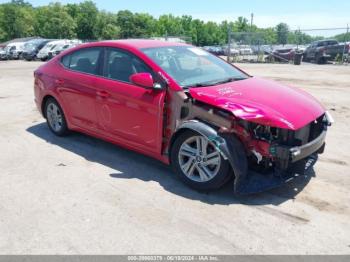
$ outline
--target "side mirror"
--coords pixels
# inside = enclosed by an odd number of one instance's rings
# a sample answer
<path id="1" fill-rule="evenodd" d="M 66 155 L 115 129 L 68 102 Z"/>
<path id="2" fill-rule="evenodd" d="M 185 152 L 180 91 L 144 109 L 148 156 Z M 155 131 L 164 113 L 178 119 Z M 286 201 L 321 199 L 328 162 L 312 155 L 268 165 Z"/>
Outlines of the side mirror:
<path id="1" fill-rule="evenodd" d="M 152 75 L 149 73 L 136 73 L 130 76 L 130 81 L 136 85 L 149 89 L 154 89 L 155 84 Z"/>

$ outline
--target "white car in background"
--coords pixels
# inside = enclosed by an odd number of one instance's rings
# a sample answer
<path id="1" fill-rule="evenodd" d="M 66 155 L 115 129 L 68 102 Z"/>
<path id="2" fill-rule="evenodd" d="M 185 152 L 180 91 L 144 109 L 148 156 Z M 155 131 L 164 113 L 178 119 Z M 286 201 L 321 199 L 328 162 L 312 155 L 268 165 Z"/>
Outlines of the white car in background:
<path id="1" fill-rule="evenodd" d="M 65 41 L 55 45 L 55 47 L 51 48 L 51 49 L 48 53 L 48 58 L 50 59 L 55 56 L 59 54 L 63 51 L 76 46 L 82 43 L 82 41 L 80 40 L 67 40 Z"/>
<path id="2" fill-rule="evenodd" d="M 37 58 L 43 61 L 46 61 L 48 59 L 48 55 L 51 50 L 55 48 L 56 45 L 63 43 L 68 40 L 54 40 L 49 42 L 38 52 L 37 57 Z"/>
<path id="3" fill-rule="evenodd" d="M 243 46 L 243 45 L 239 47 L 239 51 L 240 55 L 252 55 L 253 53 L 253 51 L 251 47 L 249 46 Z"/>
<path id="4" fill-rule="evenodd" d="M 227 56 L 229 52 L 230 51 L 230 55 L 233 56 L 239 55 L 239 51 L 236 47 L 232 47 L 231 45 L 230 50 L 229 50 L 228 46 L 227 45 L 225 46 L 223 46 L 224 54 L 225 55 Z"/>
<path id="5" fill-rule="evenodd" d="M 25 42 L 14 42 L 9 44 L 5 47 L 5 51 L 8 59 L 17 59 L 21 58 L 21 56 L 24 50 L 24 46 Z"/>

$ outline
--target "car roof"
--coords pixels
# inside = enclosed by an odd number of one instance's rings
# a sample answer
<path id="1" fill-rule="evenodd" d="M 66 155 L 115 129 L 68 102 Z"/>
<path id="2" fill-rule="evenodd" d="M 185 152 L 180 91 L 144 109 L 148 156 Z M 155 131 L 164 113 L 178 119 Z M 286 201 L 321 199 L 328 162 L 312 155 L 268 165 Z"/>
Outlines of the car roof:
<path id="1" fill-rule="evenodd" d="M 159 47 L 174 46 L 187 46 L 187 44 L 183 43 L 162 41 L 160 40 L 139 39 L 138 39 L 127 39 L 123 40 L 112 40 L 90 43 L 93 45 L 99 43 L 103 43 L 107 44 L 110 46 L 116 45 L 114 46 L 120 46 L 126 46 L 138 49 L 149 48 Z"/>

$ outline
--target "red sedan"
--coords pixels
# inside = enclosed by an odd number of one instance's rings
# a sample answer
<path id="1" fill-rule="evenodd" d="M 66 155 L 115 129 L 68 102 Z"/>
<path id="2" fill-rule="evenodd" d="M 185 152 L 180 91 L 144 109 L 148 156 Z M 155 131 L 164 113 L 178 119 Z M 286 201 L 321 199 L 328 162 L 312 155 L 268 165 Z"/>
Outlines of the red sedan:
<path id="1" fill-rule="evenodd" d="M 327 127 L 332 121 L 330 116 L 312 96 L 296 88 L 288 87 L 252 76 L 201 49 L 185 44 L 146 40 L 122 40 L 90 43 L 82 45 L 64 52 L 39 68 L 35 72 L 35 102 L 47 121 L 48 126 L 54 134 L 61 136 L 68 134 L 70 130 L 79 131 L 100 138 L 171 164 L 176 172 L 185 183 L 198 190 L 209 190 L 218 188 L 234 177 L 234 191 L 242 194 L 262 191 L 281 185 L 297 175 L 308 171 L 316 160 L 318 154 L 323 152 Z"/>

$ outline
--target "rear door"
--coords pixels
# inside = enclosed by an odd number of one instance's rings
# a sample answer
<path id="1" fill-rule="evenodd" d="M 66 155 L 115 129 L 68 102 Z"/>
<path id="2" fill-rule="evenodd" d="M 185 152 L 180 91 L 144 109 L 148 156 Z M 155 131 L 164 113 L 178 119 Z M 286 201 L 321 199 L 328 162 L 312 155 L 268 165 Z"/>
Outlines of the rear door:
<path id="1" fill-rule="evenodd" d="M 156 91 L 137 86 L 130 82 L 129 78 L 133 73 L 149 72 L 156 78 L 151 68 L 140 59 L 133 54 L 122 49 L 112 48 L 106 48 L 105 54 L 104 71 L 104 78 L 99 80 L 98 89 L 99 94 L 97 98 L 96 108 L 96 112 L 98 119 L 98 128 L 108 136 L 112 136 L 114 140 L 121 142 L 137 149 L 151 151 L 156 153 L 161 151 L 162 124 L 163 122 L 163 107 L 165 91 Z"/>
<path id="2" fill-rule="evenodd" d="M 101 61 L 103 57 L 103 48 L 97 47 L 93 47 L 89 48 L 84 48 L 67 55 L 62 58 L 61 63 L 65 68 L 65 72 L 55 80 L 55 84 L 60 91 L 60 95 L 63 99 L 68 109 L 71 122 L 74 125 L 81 128 L 93 131 L 97 131 L 97 120 L 95 108 L 96 98 L 96 78 L 102 74 L 101 67 Z"/>

